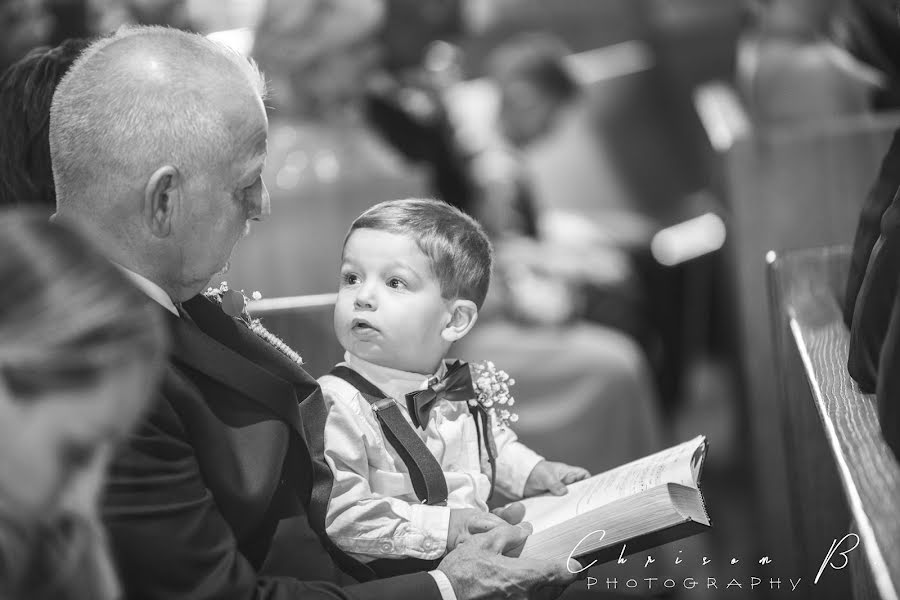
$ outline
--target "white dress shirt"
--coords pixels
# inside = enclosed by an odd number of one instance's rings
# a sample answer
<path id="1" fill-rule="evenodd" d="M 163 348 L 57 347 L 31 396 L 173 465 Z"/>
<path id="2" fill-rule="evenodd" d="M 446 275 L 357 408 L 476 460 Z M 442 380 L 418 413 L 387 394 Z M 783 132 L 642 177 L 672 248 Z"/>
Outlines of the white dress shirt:
<path id="1" fill-rule="evenodd" d="M 447 552 L 450 509 L 470 508 L 487 510 L 486 502 L 490 489 L 490 466 L 480 457 L 476 424 L 465 402 L 438 401 L 433 407 L 425 430 L 413 427 L 443 468 L 449 492 L 447 506 L 424 505 L 416 496 L 407 468 L 398 454 L 386 439 L 370 405 L 355 387 L 339 378 L 327 374 L 319 379 L 328 410 L 325 432 L 325 458 L 335 477 L 326 517 L 326 532 L 339 547 L 364 563 L 379 558 L 401 558 L 438 559 Z M 495 418 L 493 432 L 497 448 L 497 488 L 513 498 L 521 498 L 529 474 L 542 457 L 520 443 L 509 428 L 498 426 Z M 397 402 L 401 412 L 412 426 L 405 399 L 405 393 L 426 388 L 430 377 L 378 366 L 347 353 L 343 364 L 352 368 Z M 434 376 L 442 377 L 447 369 L 443 364 Z"/>

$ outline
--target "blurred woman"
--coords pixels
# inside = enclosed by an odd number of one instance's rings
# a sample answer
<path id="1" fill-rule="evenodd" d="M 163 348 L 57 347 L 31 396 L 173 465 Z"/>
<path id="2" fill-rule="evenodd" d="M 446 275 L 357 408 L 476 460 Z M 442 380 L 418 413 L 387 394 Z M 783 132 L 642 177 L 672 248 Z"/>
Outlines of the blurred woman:
<path id="1" fill-rule="evenodd" d="M 103 482 L 109 449 L 133 426 L 151 396 L 164 359 L 166 339 L 159 312 L 151 300 L 131 285 L 117 268 L 67 225 L 49 222 L 39 214 L 10 212 L 0 215 L 0 450 L 0 594 L 1 598 L 106 600 L 119 595 L 97 512 L 97 498 Z"/>
<path id="2" fill-rule="evenodd" d="M 837 0 L 751 0 L 750 4 L 755 24 L 739 39 L 737 54 L 737 84 L 757 125 L 765 126 L 818 121 L 867 112 L 872 94 L 884 85 L 883 76 L 842 49 L 828 37 L 841 3 Z"/>
<path id="3" fill-rule="evenodd" d="M 90 40 L 72 38 L 54 48 L 42 47 L 34 49 L 0 75 L 0 122 L 5 123 L 0 139 L 0 206 L 20 204 L 24 202 L 44 208 L 49 216 L 55 209 L 55 191 L 50 159 L 49 140 L 49 117 L 53 94 L 59 81 Z"/>
<path id="4" fill-rule="evenodd" d="M 408 168 L 403 159 L 373 132 L 363 118 L 365 93 L 377 61 L 376 33 L 385 11 L 381 0 L 269 0 L 263 9 L 253 47 L 253 55 L 268 79 L 269 95 L 266 104 L 272 107 L 269 124 L 268 155 L 264 176 L 276 217 L 266 227 L 266 236 L 248 236 L 231 262 L 229 278 L 247 288 L 263 290 L 267 296 L 319 293 L 334 289 L 343 237 L 351 220 L 370 206 L 387 199 L 425 195 L 424 175 Z"/>

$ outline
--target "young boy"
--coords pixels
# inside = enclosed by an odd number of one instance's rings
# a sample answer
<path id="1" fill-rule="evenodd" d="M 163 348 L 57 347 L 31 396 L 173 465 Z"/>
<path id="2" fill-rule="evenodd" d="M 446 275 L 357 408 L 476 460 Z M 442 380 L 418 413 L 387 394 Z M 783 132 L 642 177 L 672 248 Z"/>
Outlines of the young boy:
<path id="1" fill-rule="evenodd" d="M 385 202 L 372 207 L 354 221 L 344 243 L 339 291 L 334 314 L 335 333 L 346 352 L 344 362 L 319 380 L 329 410 L 325 431 L 325 458 L 333 473 L 333 486 L 327 508 L 326 532 L 335 544 L 355 558 L 369 564 L 383 574 L 401 571 L 399 559 L 437 560 L 471 533 L 489 529 L 503 521 L 486 511 L 492 484 L 512 499 L 544 493 L 565 494 L 565 485 L 589 476 L 586 470 L 548 461 L 517 441 L 516 435 L 474 401 L 468 382 L 468 365 L 449 365 L 443 361 L 452 344 L 471 331 L 489 287 L 493 250 L 482 229 L 472 218 L 443 202 L 413 199 Z M 415 466 L 435 463 L 433 471 Z"/>

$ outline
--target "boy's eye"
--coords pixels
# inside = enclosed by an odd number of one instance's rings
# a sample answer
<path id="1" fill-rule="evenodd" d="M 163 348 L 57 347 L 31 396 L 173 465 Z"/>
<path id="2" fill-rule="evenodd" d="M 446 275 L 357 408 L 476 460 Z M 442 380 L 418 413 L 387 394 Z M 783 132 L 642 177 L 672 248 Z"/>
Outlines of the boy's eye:
<path id="1" fill-rule="evenodd" d="M 388 280 L 388 286 L 394 289 L 401 289 L 406 287 L 405 282 L 398 278 L 392 278 Z"/>
<path id="2" fill-rule="evenodd" d="M 346 284 L 352 285 L 359 282 L 359 276 L 354 273 L 346 273 L 342 275 L 342 281 Z"/>

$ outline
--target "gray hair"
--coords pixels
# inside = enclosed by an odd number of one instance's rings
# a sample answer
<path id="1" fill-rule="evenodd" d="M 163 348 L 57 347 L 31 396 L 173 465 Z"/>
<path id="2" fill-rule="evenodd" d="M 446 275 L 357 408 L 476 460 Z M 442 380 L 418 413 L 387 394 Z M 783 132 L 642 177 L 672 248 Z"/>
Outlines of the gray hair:
<path id="1" fill-rule="evenodd" d="M 208 91 L 233 88 L 234 76 L 244 77 L 261 99 L 266 95 L 265 80 L 254 63 L 227 47 L 199 35 L 165 27 L 126 27 L 91 44 L 72 65 L 55 92 L 50 116 L 50 145 L 58 209 L 76 206 L 81 210 L 106 211 L 115 207 L 115 200 L 138 182 L 145 182 L 154 169 L 167 164 L 175 165 L 185 176 L 206 171 L 221 162 L 222 149 L 231 147 L 233 140 L 223 114 L 209 99 Z"/>

